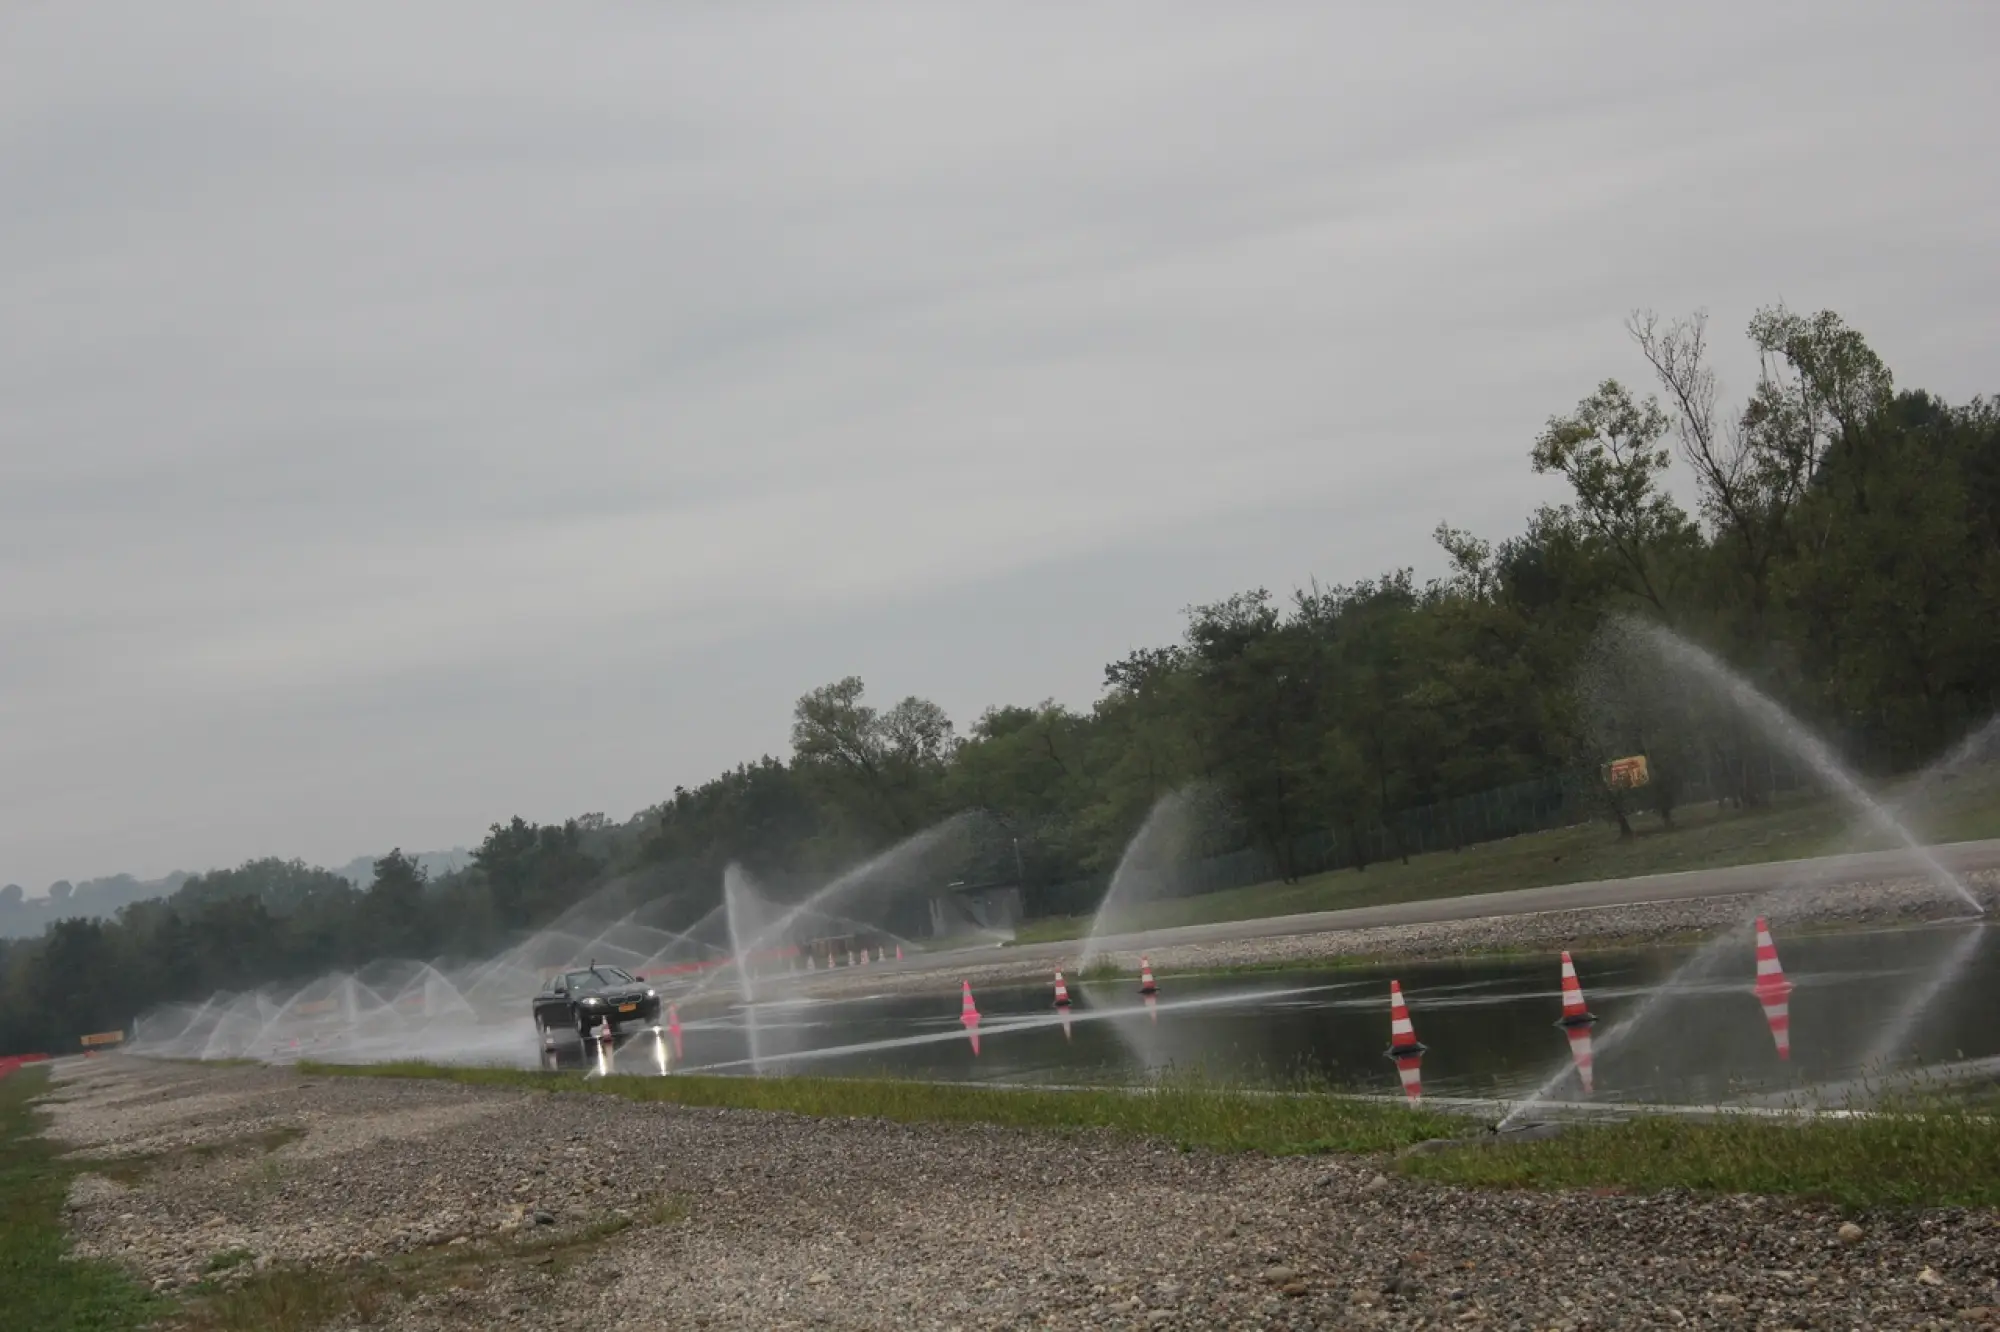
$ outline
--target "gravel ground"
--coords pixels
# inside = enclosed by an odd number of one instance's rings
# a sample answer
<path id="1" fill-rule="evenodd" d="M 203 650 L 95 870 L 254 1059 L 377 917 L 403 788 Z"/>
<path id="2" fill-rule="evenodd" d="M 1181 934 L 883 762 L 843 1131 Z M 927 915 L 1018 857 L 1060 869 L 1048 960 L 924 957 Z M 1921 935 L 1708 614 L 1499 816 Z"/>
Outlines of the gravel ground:
<path id="1" fill-rule="evenodd" d="M 1796 887 L 1756 894 L 1529 913 L 1147 948 L 1156 970 L 1181 972 L 1253 965 L 1307 965 L 1346 958 L 1429 960 L 1502 949 L 1640 945 L 1746 927 L 1755 915 L 1766 915 L 1775 928 L 1860 929 L 1947 919 L 1966 915 L 1964 903 L 1946 897 L 1928 880 L 1907 878 L 1827 887 Z M 919 953 L 900 963 L 793 975 L 790 983 L 813 994 L 935 989 L 940 981 Z M 1042 960 L 1010 960 L 1004 947 L 994 947 L 991 962 L 952 964 L 952 983 L 962 977 L 978 984 L 1048 977 L 1050 965 Z M 2000 904 L 2000 872 L 1981 871 L 1962 876 L 1965 884 L 1991 908 Z M 1104 951 L 1099 961 L 1137 972 L 1138 950 Z"/>
<path id="2" fill-rule="evenodd" d="M 495 1256 L 458 1287 L 441 1285 L 388 1309 L 375 1325 L 393 1328 L 787 1328 L 1938 1327 L 2000 1323 L 2000 1215 L 1986 1211 L 1901 1212 L 1847 1218 L 1810 1205 L 1765 1199 L 1477 1192 L 1403 1181 L 1376 1159 L 1210 1156 L 1097 1133 L 1049 1134 L 640 1105 L 602 1096 L 533 1094 L 439 1083 L 310 1078 L 282 1069 L 205 1067 L 116 1057 L 63 1061 L 53 1102 L 56 1135 L 93 1157 L 156 1153 L 156 1168 L 126 1188 L 97 1173 L 78 1179 L 68 1213 L 81 1251 L 123 1262 L 164 1289 L 191 1283 L 217 1253 L 253 1253 L 238 1274 L 270 1262 L 365 1265 L 401 1251 Z M 638 1223 L 563 1260 L 505 1255 L 497 1245 L 512 1232 L 562 1237 L 624 1212 Z M 243 1143 L 278 1128 L 304 1133 L 266 1153 Z"/>

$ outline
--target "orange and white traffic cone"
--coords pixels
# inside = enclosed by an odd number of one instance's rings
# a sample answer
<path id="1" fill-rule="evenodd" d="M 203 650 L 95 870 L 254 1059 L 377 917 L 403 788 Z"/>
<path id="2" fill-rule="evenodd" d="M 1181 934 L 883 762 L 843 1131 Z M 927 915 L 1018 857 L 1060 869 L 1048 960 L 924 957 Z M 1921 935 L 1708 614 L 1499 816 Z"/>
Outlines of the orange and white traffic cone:
<path id="1" fill-rule="evenodd" d="M 1143 995 L 1157 994 L 1157 988 L 1148 957 L 1142 955 L 1142 960 L 1139 991 Z"/>
<path id="2" fill-rule="evenodd" d="M 1594 1092 L 1594 1059 L 1591 1028 L 1589 1022 L 1566 1027 L 1565 1031 L 1583 1091 L 1587 1094 Z"/>
<path id="3" fill-rule="evenodd" d="M 1058 969 L 1055 973 L 1054 982 L 1054 1003 L 1057 1008 L 1067 1008 L 1071 1005 L 1071 1001 L 1062 972 Z"/>
<path id="4" fill-rule="evenodd" d="M 1576 971 L 1570 953 L 1565 949 L 1561 954 L 1561 972 L 1562 1016 L 1558 1024 L 1566 1028 L 1583 1027 L 1594 1023 L 1596 1019 L 1587 1009 Z"/>
<path id="5" fill-rule="evenodd" d="M 1392 1028 L 1392 1043 L 1387 1053 L 1391 1058 L 1421 1054 L 1427 1049 L 1416 1037 L 1399 981 L 1392 980 L 1390 989 Z"/>
<path id="6" fill-rule="evenodd" d="M 964 1026 L 971 1043 L 973 1053 L 977 1056 L 980 1050 L 978 1027 L 980 1019 L 968 981 L 962 981 L 962 1006 L 960 1020 Z"/>
<path id="7" fill-rule="evenodd" d="M 678 1016 L 677 1005 L 669 1004 L 669 1012 L 668 1029 L 672 1044 L 675 1060 L 681 1059 L 683 1052 L 683 1041 L 682 1026 Z"/>
<path id="8" fill-rule="evenodd" d="M 1406 1054 L 1393 1057 L 1400 1081 L 1408 1102 L 1413 1108 L 1421 1102 L 1422 1092 L 1420 1068 L 1422 1059 L 1420 1054 Z"/>
<path id="9" fill-rule="evenodd" d="M 897 944 L 895 951 L 895 960 L 899 962 L 904 961 L 904 951 L 901 945 Z"/>
<path id="10" fill-rule="evenodd" d="M 1790 1050 L 1789 1019 L 1789 996 L 1793 987 L 1785 976 L 1765 918 L 1760 916 L 1755 922 L 1757 975 L 1754 990 L 1766 1018 L 1780 1059 L 1788 1061 Z"/>

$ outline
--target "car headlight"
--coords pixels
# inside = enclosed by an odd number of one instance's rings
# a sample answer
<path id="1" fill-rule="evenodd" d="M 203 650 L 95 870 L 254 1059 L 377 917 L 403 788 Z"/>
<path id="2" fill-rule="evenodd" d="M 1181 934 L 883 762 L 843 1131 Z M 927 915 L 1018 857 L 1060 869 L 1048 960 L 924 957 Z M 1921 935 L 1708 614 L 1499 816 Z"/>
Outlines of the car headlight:
<path id="1" fill-rule="evenodd" d="M 595 1006 L 600 1004 L 602 1000 L 596 997 L 585 997 L 580 1001 L 587 1006 Z"/>
<path id="2" fill-rule="evenodd" d="M 658 997 L 656 989 L 648 988 L 645 993 L 648 999 L 655 999 Z"/>

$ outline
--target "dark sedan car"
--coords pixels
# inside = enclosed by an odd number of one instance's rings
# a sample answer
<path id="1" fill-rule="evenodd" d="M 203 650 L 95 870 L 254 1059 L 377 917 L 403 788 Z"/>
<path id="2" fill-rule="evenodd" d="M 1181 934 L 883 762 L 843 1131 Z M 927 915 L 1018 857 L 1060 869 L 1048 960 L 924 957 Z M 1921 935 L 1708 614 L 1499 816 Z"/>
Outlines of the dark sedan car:
<path id="1" fill-rule="evenodd" d="M 546 1041 L 557 1031 L 572 1031 L 584 1040 L 607 1019 L 615 1033 L 618 1026 L 632 1024 L 657 1025 L 662 1007 L 656 991 L 618 967 L 594 963 L 587 968 L 560 973 L 551 978 L 533 1000 L 533 1015 L 538 1034 Z"/>

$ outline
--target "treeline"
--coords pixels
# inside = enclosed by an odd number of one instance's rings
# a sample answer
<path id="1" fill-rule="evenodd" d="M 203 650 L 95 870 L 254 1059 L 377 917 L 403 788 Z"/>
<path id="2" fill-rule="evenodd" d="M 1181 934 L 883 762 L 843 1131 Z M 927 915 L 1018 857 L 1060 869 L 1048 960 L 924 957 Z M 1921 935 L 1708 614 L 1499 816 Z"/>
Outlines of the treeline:
<path id="1" fill-rule="evenodd" d="M 1772 308 L 1749 324 L 1761 371 L 1743 402 L 1721 402 L 1702 321 L 1635 317 L 1628 330 L 1655 380 L 1649 392 L 1608 379 L 1526 445 L 1531 466 L 1566 481 L 1569 500 L 1537 511 L 1520 534 L 1498 542 L 1440 526 L 1449 572 L 1427 581 L 1407 570 L 1278 597 L 1260 589 L 1189 609 L 1182 639 L 1109 664 L 1101 698 L 1082 711 L 1051 702 L 990 708 L 961 734 L 938 706 L 917 697 L 876 709 L 852 677 L 813 690 L 795 708 L 791 756 L 747 763 L 617 824 L 595 814 L 557 824 L 497 823 L 464 869 L 432 879 L 400 852 L 382 859 L 365 891 L 329 872 L 269 860 L 191 879 L 169 898 L 123 907 L 112 920 L 61 922 L 36 940 L 0 946 L 0 1047 L 68 1046 L 80 1030 L 118 1025 L 151 1003 L 303 976 L 381 956 L 478 956 L 607 886 L 625 902 L 670 896 L 682 920 L 707 910 L 732 859 L 777 885 L 806 883 L 964 810 L 983 812 L 966 834 L 961 878 L 1022 883 L 1033 911 L 1083 909 L 1155 802 L 1191 785 L 1204 794 L 1169 854 L 1193 856 L 1254 845 L 1287 875 L 1303 838 L 1346 838 L 1353 862 L 1397 852 L 1398 812 L 1556 773 L 1591 773 L 1616 754 L 1647 753 L 1656 778 L 1631 805 L 1605 792 L 1606 818 L 1623 830 L 1642 814 L 1666 820 L 1690 779 L 1745 805 L 1764 800 L 1768 757 L 1759 731 L 1618 624 L 1656 623 L 1703 644 L 1877 772 L 1921 763 L 1994 711 L 2000 678 L 2000 409 L 1984 398 L 1960 406 L 1895 386 L 1887 366 L 1838 316 Z M 1675 458 L 1690 474 L 1691 510 L 1666 485 Z"/>

